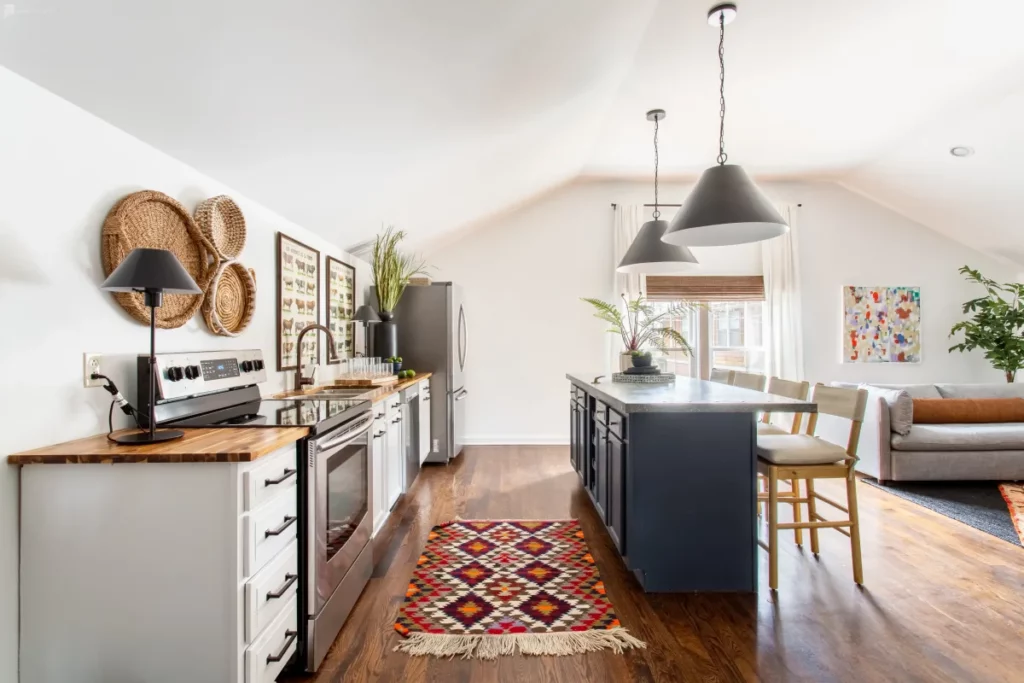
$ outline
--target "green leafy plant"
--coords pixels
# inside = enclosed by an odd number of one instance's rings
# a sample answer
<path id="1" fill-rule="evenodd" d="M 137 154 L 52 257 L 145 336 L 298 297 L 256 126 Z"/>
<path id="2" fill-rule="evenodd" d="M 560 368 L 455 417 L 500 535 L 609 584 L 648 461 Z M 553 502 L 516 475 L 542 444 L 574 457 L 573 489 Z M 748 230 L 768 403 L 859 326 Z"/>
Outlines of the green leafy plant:
<path id="1" fill-rule="evenodd" d="M 371 262 L 373 283 L 376 288 L 380 312 L 393 312 L 411 278 L 428 272 L 424 261 L 400 251 L 397 246 L 405 237 L 404 231 L 397 231 L 390 225 L 386 230 L 377 236 L 373 245 Z"/>
<path id="2" fill-rule="evenodd" d="M 581 299 L 595 308 L 595 317 L 613 325 L 607 332 L 620 335 L 626 352 L 637 353 L 646 345 L 662 351 L 679 350 L 688 355 L 692 355 L 693 349 L 682 334 L 668 325 L 672 318 L 695 308 L 697 305 L 687 302 L 677 303 L 660 312 L 641 294 L 637 299 L 629 300 L 623 295 L 624 311 L 614 304 L 594 298 Z"/>
<path id="3" fill-rule="evenodd" d="M 634 350 L 630 352 L 632 356 L 636 357 L 641 356 L 649 356 L 651 355 L 650 351 L 646 351 Z"/>
<path id="4" fill-rule="evenodd" d="M 979 271 L 964 266 L 957 271 L 967 280 L 984 286 L 988 295 L 965 302 L 962 307 L 963 314 L 972 314 L 972 319 L 957 323 L 951 329 L 950 338 L 963 331 L 963 341 L 950 347 L 949 352 L 957 351 L 962 352 L 981 349 L 993 367 L 1004 372 L 1007 382 L 1014 382 L 1017 371 L 1024 366 L 1024 304 L 1021 300 L 1024 295 L 1024 283 L 998 283 L 983 276 Z"/>

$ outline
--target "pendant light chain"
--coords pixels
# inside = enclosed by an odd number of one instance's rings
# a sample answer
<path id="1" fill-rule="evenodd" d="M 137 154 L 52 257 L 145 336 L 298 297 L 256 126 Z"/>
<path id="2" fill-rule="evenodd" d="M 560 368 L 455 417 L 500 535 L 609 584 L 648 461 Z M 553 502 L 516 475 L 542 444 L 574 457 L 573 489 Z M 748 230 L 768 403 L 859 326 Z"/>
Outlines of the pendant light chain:
<path id="1" fill-rule="evenodd" d="M 725 129 L 725 116 L 726 110 L 725 93 L 724 89 L 725 85 L 724 39 L 725 17 L 725 11 L 719 12 L 720 26 L 719 59 L 720 63 L 720 149 L 717 161 L 719 165 L 724 165 L 728 158 L 725 149 L 724 135 Z"/>
<path id="2" fill-rule="evenodd" d="M 654 190 L 654 209 L 653 216 L 656 221 L 660 218 L 661 213 L 659 209 L 658 188 L 659 183 L 658 179 L 659 159 L 658 148 L 659 116 L 655 116 L 654 121 L 654 155 L 655 159 Z"/>

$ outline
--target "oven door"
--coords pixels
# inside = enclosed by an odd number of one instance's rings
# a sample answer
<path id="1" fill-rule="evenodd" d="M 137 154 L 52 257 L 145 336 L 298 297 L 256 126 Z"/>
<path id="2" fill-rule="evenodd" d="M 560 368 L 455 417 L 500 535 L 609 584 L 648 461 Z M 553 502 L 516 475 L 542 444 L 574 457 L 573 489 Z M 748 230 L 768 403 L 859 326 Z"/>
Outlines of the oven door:
<path id="1" fill-rule="evenodd" d="M 308 607 L 311 616 L 319 615 L 371 537 L 370 496 L 371 443 L 369 435 L 373 420 L 373 411 L 367 410 L 364 415 L 312 442 L 310 450 L 314 472 L 310 486 L 311 523 L 307 531 L 311 576 L 309 576 Z"/>

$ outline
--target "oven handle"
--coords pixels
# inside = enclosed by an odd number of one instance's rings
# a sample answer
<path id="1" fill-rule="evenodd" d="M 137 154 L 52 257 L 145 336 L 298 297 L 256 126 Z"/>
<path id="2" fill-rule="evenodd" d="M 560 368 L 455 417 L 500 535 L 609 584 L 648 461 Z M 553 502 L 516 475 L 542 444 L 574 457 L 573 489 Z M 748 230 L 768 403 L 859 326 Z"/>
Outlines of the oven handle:
<path id="1" fill-rule="evenodd" d="M 317 449 L 319 453 L 328 450 L 344 445 L 354 440 L 363 434 L 369 431 L 374 420 L 373 411 L 369 411 L 358 426 L 333 439 L 323 442 L 317 442 Z"/>

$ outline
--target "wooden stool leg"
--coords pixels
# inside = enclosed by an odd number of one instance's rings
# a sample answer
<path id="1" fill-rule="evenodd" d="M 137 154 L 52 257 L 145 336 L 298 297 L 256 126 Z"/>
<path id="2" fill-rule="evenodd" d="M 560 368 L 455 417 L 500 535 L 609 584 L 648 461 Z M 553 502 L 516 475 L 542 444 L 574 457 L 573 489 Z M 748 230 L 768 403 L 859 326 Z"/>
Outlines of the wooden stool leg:
<path id="1" fill-rule="evenodd" d="M 767 507 L 768 521 L 769 580 L 770 590 L 777 591 L 778 583 L 778 483 L 777 470 L 776 466 L 770 466 L 768 477 L 768 503 Z"/>
<path id="2" fill-rule="evenodd" d="M 863 577 L 862 560 L 859 527 L 859 516 L 857 502 L 856 478 L 850 475 L 847 479 L 847 496 L 849 512 L 849 518 L 851 523 L 850 532 L 853 571 L 855 583 L 859 585 L 863 585 Z"/>
<path id="3" fill-rule="evenodd" d="M 806 481 L 806 486 L 808 501 L 808 505 L 809 521 L 813 522 L 817 520 L 816 502 L 815 497 L 814 483 L 813 479 L 809 478 Z M 811 542 L 811 548 L 812 552 L 816 557 L 819 553 L 818 529 L 812 527 L 809 531 Z"/>
<path id="4" fill-rule="evenodd" d="M 797 502 L 792 504 L 793 512 L 793 519 L 795 523 L 802 523 L 802 514 L 801 503 Z M 801 498 L 801 492 L 800 480 L 793 478 L 791 482 L 792 495 L 796 498 Z M 795 542 L 797 546 L 802 546 L 803 540 L 803 530 L 797 527 L 794 531 Z"/>

